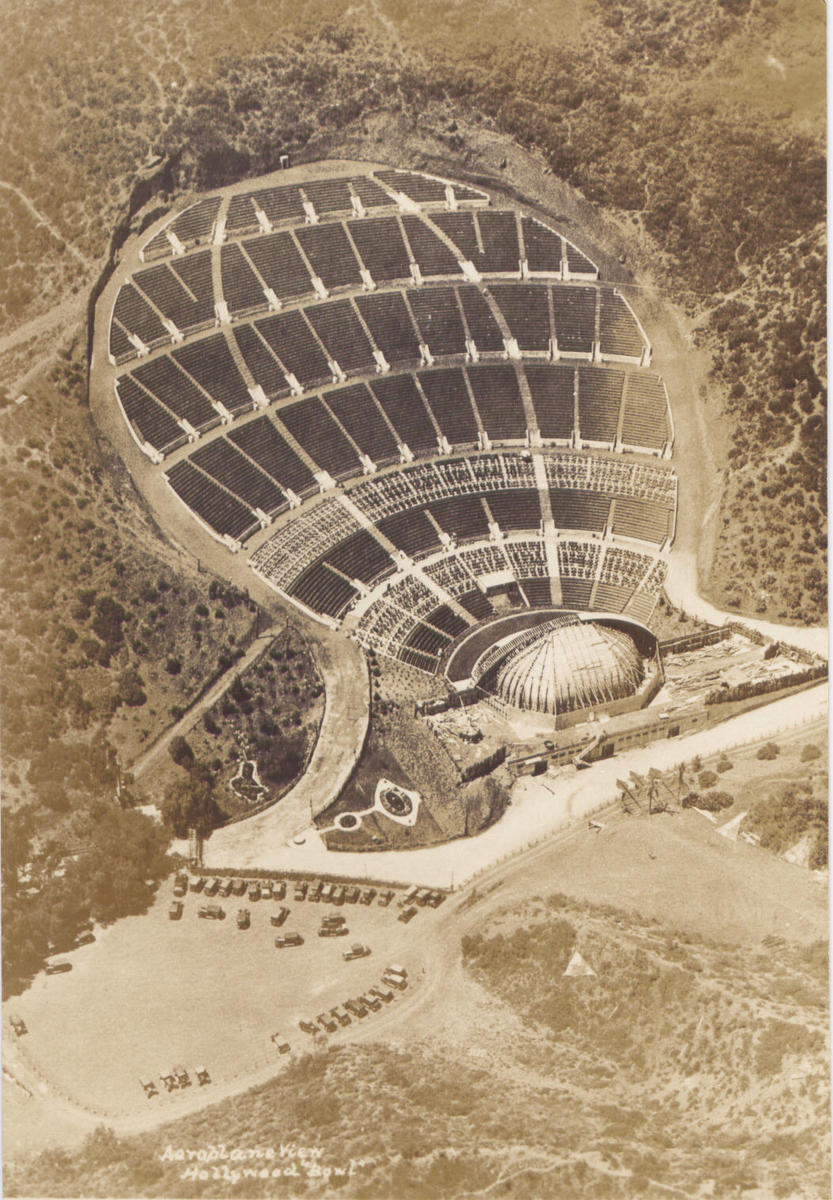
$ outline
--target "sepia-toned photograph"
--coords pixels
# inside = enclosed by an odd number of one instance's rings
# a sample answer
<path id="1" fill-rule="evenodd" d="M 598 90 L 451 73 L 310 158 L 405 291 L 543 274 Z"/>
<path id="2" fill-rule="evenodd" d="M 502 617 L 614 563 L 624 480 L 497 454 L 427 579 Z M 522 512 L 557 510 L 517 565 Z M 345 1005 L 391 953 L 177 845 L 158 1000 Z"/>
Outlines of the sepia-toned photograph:
<path id="1" fill-rule="evenodd" d="M 271 1200 L 831 1200 L 828 801 L 826 5 L 819 0 L 59 0 L 0 0 L 0 785 L 2 789 L 2 1189 L 4 1197 Z"/>

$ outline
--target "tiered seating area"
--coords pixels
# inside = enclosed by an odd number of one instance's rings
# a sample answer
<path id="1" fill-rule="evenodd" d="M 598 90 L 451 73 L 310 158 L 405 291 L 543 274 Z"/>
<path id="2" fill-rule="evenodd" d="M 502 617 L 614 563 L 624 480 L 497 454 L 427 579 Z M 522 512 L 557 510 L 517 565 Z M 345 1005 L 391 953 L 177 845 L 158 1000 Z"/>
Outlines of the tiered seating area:
<path id="1" fill-rule="evenodd" d="M 253 408 L 253 401 L 235 363 L 223 334 L 216 334 L 197 342 L 192 342 L 174 350 L 172 356 L 178 363 L 210 396 L 230 413 L 236 416 Z"/>
<path id="2" fill-rule="evenodd" d="M 210 250 L 203 250 L 195 254 L 141 270 L 134 277 L 135 284 L 165 318 L 173 323 L 179 331 L 194 332 L 215 322 Z"/>
<path id="3" fill-rule="evenodd" d="M 582 440 L 613 445 L 616 439 L 624 379 L 624 375 L 621 371 L 578 366 L 579 427 Z"/>
<path id="4" fill-rule="evenodd" d="M 493 517 L 504 533 L 523 530 L 537 530 L 541 524 L 542 516 L 537 489 L 527 489 L 488 493 L 486 500 Z"/>
<path id="5" fill-rule="evenodd" d="M 622 439 L 624 443 L 635 447 L 661 450 L 670 438 L 667 395 L 661 379 L 655 375 L 630 372 L 628 376 L 622 427 Z"/>
<path id="6" fill-rule="evenodd" d="M 406 444 L 413 454 L 428 453 L 437 450 L 437 435 L 422 398 L 412 376 L 408 375 L 385 376 L 375 380 L 370 385 L 382 410 L 396 431 L 400 442 Z"/>
<path id="7" fill-rule="evenodd" d="M 524 440 L 527 432 L 527 421 L 514 368 L 507 364 L 479 364 L 467 368 L 468 377 L 483 425 L 490 439 L 495 441 Z"/>
<path id="8" fill-rule="evenodd" d="M 300 310 L 276 314 L 255 322 L 255 328 L 267 342 L 284 370 L 295 375 L 303 387 L 322 383 L 332 377 L 325 353 Z"/>
<path id="9" fill-rule="evenodd" d="M 229 439 L 273 478 L 284 490 L 288 490 L 301 497 L 315 489 L 314 475 L 305 462 L 300 459 L 268 417 L 263 416 L 229 432 Z"/>
<path id="10" fill-rule="evenodd" d="M 610 499 L 593 491 L 581 489 L 572 489 L 550 488 L 550 499 L 554 523 L 557 529 L 588 530 L 601 533 L 605 530 L 609 517 Z"/>
<path id="11" fill-rule="evenodd" d="M 499 326 L 485 297 L 476 286 L 461 286 L 456 291 L 461 304 L 468 330 L 468 337 L 474 342 L 479 353 L 496 352 L 504 353 L 503 336 Z"/>
<path id="12" fill-rule="evenodd" d="M 646 621 L 663 583 L 665 565 L 656 552 L 674 534 L 676 475 L 643 459 L 668 453 L 674 434 L 662 379 L 643 369 L 650 349 L 626 301 L 609 286 L 596 286 L 597 267 L 559 233 L 513 210 L 487 207 L 489 198 L 474 189 L 394 170 L 211 196 L 186 210 L 144 246 L 148 262 L 116 293 L 109 333 L 109 356 L 123 365 L 114 389 L 134 436 L 149 456 L 176 455 L 165 475 L 170 486 L 217 537 L 242 543 L 278 516 L 281 524 L 256 550 L 250 562 L 275 587 L 334 623 L 356 606 L 358 640 L 430 671 L 460 630 L 495 611 L 484 588 L 497 588 L 503 605 L 541 604 L 622 611 Z M 542 523 L 542 477 L 546 480 L 556 537 Z M 310 499 L 330 486 L 329 475 L 345 493 Z M 377 528 L 375 533 L 356 522 L 352 504 Z M 550 569 L 557 544 L 559 580 L 551 584 Z M 580 448 L 555 452 L 552 443 Z M 269 404 L 270 416 L 250 411 Z"/>
<path id="13" fill-rule="evenodd" d="M 275 516 L 287 507 L 286 498 L 274 481 L 225 438 L 218 438 L 201 447 L 191 455 L 191 461 L 253 509 L 258 509 L 270 516 Z"/>
<path id="14" fill-rule="evenodd" d="M 220 536 L 227 536 L 237 540 L 245 540 L 259 526 L 254 513 L 243 503 L 186 460 L 182 460 L 165 472 L 168 482 L 175 492 L 196 515 Z"/>
<path id="15" fill-rule="evenodd" d="M 507 321 L 512 335 L 516 339 L 520 350 L 546 354 L 550 345 L 551 333 L 548 291 L 538 285 L 499 285 L 492 288 L 491 293 Z"/>
<path id="16" fill-rule="evenodd" d="M 434 357 L 464 354 L 466 336 L 454 288 L 440 286 L 411 292 L 408 296 L 408 302 L 423 340 Z"/>
<path id="17" fill-rule="evenodd" d="M 243 243 L 245 250 L 267 287 L 274 291 L 279 299 L 286 300 L 311 294 L 313 290 L 309 272 L 290 233 L 284 231 L 265 236 L 251 239 Z"/>
<path id="18" fill-rule="evenodd" d="M 401 220 L 413 257 L 424 277 L 439 276 L 460 276 L 460 262 L 456 255 L 430 226 L 422 218 L 411 215 L 404 215 Z"/>
<path id="19" fill-rule="evenodd" d="M 565 285 L 554 285 L 552 289 L 553 311 L 553 319 L 559 352 L 590 356 L 595 339 L 596 289 L 589 287 Z"/>
<path id="20" fill-rule="evenodd" d="M 348 434 L 357 444 L 361 452 L 367 455 L 377 466 L 398 458 L 397 441 L 380 411 L 373 395 L 365 384 L 356 384 L 326 392 L 326 405 Z"/>
<path id="21" fill-rule="evenodd" d="M 540 434 L 544 440 L 569 441 L 573 435 L 575 408 L 575 369 L 571 366 L 527 363 L 524 368 L 531 395 Z"/>
<path id="22" fill-rule="evenodd" d="M 373 348 L 369 342 L 350 300 L 342 299 L 325 303 L 317 307 L 311 307 L 306 310 L 310 323 L 326 350 L 328 358 L 336 362 L 345 373 L 353 371 L 364 372 L 374 370 Z"/>
<path id="23" fill-rule="evenodd" d="M 643 502 L 625 498 L 617 500 L 612 533 L 622 536 L 661 544 L 672 532 L 673 515 L 670 509 L 664 505 L 654 502 Z"/>
<path id="24" fill-rule="evenodd" d="M 186 421 L 196 430 L 203 432 L 220 423 L 220 417 L 206 395 L 179 368 L 173 358 L 162 356 L 134 368 L 133 377 L 177 417 Z"/>
<path id="25" fill-rule="evenodd" d="M 245 324 L 235 327 L 233 333 L 235 340 L 245 362 L 254 379 L 263 389 L 267 397 L 272 400 L 289 393 L 289 386 L 280 364 L 263 340 L 254 326 Z"/>
<path id="26" fill-rule="evenodd" d="M 420 358 L 419 343 L 411 316 L 401 292 L 388 293 L 374 293 L 356 298 L 356 305 L 369 330 L 376 347 L 383 353 L 389 365 L 399 365 L 409 362 L 416 364 Z"/>
<path id="27" fill-rule="evenodd" d="M 279 411 L 279 420 L 306 451 L 314 462 L 334 478 L 355 474 L 360 468 L 358 455 L 341 429 L 318 397 L 283 406 Z"/>
<path id="28" fill-rule="evenodd" d="M 628 306 L 619 294 L 609 289 L 602 289 L 600 296 L 600 335 L 601 351 L 604 356 L 619 357 L 640 361 L 643 353 L 644 341 L 631 311 Z"/>
<path id="29" fill-rule="evenodd" d="M 187 441 L 187 436 L 172 414 L 147 392 L 130 376 L 122 376 L 117 385 L 117 395 L 126 418 L 135 428 L 141 441 L 146 441 L 156 450 L 163 453 L 172 451 Z"/>
<path id="30" fill-rule="evenodd" d="M 350 223 L 350 233 L 364 265 L 377 283 L 410 278 L 410 261 L 397 218 L 392 216 L 384 216 Z"/>
<path id="31" fill-rule="evenodd" d="M 166 229 L 170 230 L 185 247 L 196 245 L 206 241 L 211 237 L 221 201 L 219 197 L 209 197 L 192 205 L 176 216 L 166 227 L 147 242 L 143 250 L 143 255 L 147 259 L 173 254 L 173 246 L 166 233 Z"/>
<path id="32" fill-rule="evenodd" d="M 429 511 L 443 531 L 458 541 L 463 541 L 487 538 L 489 534 L 488 520 L 480 498 L 476 496 L 460 496 L 437 501 L 429 505 Z"/>
<path id="33" fill-rule="evenodd" d="M 463 371 L 459 367 L 422 372 L 418 377 L 423 393 L 440 429 L 451 446 L 476 445 L 478 437 L 478 427 Z"/>
<path id="34" fill-rule="evenodd" d="M 347 286 L 361 286 L 360 268 L 343 227 L 337 223 L 324 224 L 297 228 L 296 236 L 314 272 L 328 289 Z"/>
<path id="35" fill-rule="evenodd" d="M 262 285 L 237 242 L 221 246 L 221 274 L 223 295 L 231 314 L 243 315 L 264 309 L 267 304 Z"/>
<path id="36" fill-rule="evenodd" d="M 560 236 L 537 220 L 525 216 L 522 220 L 522 229 L 527 265 L 530 273 L 560 274 L 562 269 L 562 240 Z"/>
<path id="37" fill-rule="evenodd" d="M 437 530 L 422 510 L 416 509 L 394 515 L 378 521 L 378 529 L 399 549 L 414 560 L 441 549 L 441 544 Z"/>
<path id="38" fill-rule="evenodd" d="M 296 515 L 257 550 L 250 560 L 251 566 L 277 588 L 285 591 L 313 563 L 321 559 L 340 542 L 361 529 L 358 522 L 336 498 L 328 498 Z"/>
<path id="39" fill-rule="evenodd" d="M 158 315 L 133 285 L 128 282 L 120 289 L 114 306 L 110 348 L 111 353 L 120 357 L 128 354 L 125 346 L 126 336 L 114 345 L 114 338 L 117 334 L 120 325 L 125 332 L 137 336 L 149 349 L 170 340 L 170 335 L 163 325 Z M 135 348 L 127 342 L 130 357 L 135 354 Z"/>

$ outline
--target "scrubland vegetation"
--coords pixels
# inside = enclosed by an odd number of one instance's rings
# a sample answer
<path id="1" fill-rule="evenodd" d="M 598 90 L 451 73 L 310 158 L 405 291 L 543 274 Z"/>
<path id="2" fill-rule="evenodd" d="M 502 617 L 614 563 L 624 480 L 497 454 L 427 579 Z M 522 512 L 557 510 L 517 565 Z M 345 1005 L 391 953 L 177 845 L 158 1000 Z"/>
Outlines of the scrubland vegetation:
<path id="1" fill-rule="evenodd" d="M 281 1146 L 313 1148 L 321 1168 L 355 1168 L 354 1174 L 329 1179 L 330 1194 L 360 1197 L 453 1198 L 488 1188 L 523 1197 L 645 1197 L 696 1194 L 702 1187 L 727 1200 L 755 1187 L 772 1196 L 827 1194 L 826 946 L 790 949 L 776 939 L 748 949 L 702 941 L 611 908 L 578 904 L 556 894 L 498 914 L 462 942 L 463 962 L 470 980 L 467 1045 L 440 1038 L 431 1045 L 330 1047 L 297 1059 L 271 1083 L 142 1137 L 120 1138 L 100 1129 L 76 1152 L 51 1151 L 16 1165 L 5 1176 L 8 1195 L 167 1196 L 320 1196 L 322 1177 L 243 1177 L 236 1183 L 189 1177 L 170 1151 L 224 1144 L 227 1149 L 271 1148 L 278 1164 Z M 575 949 L 596 972 L 591 977 L 563 975 Z"/>

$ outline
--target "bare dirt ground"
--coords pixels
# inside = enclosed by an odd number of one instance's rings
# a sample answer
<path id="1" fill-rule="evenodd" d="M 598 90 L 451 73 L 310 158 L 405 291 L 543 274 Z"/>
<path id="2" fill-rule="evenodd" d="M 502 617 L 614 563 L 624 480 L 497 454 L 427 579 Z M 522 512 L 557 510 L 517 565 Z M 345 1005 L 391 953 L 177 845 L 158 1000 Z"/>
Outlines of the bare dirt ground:
<path id="1" fill-rule="evenodd" d="M 196 1109 L 272 1076 L 280 1068 L 272 1053 L 269 1035 L 279 1029 L 296 1049 L 305 1049 L 309 1040 L 297 1030 L 297 1018 L 315 1015 L 372 984 L 390 960 L 406 964 L 413 985 L 390 1006 L 333 1037 L 339 1041 L 454 1037 L 453 1012 L 471 1012 L 473 986 L 460 969 L 460 938 L 498 909 L 556 892 L 629 911 L 693 935 L 747 946 L 772 933 L 802 945 L 827 936 L 827 891 L 810 873 L 750 845 L 721 837 L 714 826 L 694 812 L 633 817 L 612 811 L 599 834 L 578 823 L 487 872 L 436 911 L 424 909 L 407 929 L 396 920 L 397 909 L 345 907 L 352 934 L 348 939 L 319 940 L 314 934 L 324 908 L 291 902 L 287 928 L 298 929 L 307 939 L 300 949 L 274 950 L 268 916 L 278 904 L 263 901 L 252 906 L 252 929 L 238 932 L 232 916 L 241 901 L 224 901 L 229 917 L 221 924 L 196 919 L 197 897 L 189 896 L 182 922 L 167 920 L 167 889 L 148 916 L 128 919 L 104 932 L 96 943 L 73 952 L 71 974 L 39 977 L 26 994 L 4 1006 L 4 1027 L 10 1010 L 21 1014 L 31 1031 L 17 1042 L 4 1032 L 6 1069 L 33 1093 L 29 1100 L 13 1085 L 4 1090 L 6 1157 L 41 1147 L 74 1142 L 103 1118 L 119 1132 L 134 1132 Z M 192 1066 L 204 1061 L 215 1080 L 210 1088 L 174 1094 L 159 1105 L 145 1101 L 137 1079 L 180 1061 Z M 491 1014 L 480 1037 L 478 1021 L 469 1021 L 471 1055 L 491 1055 L 506 1032 L 491 996 L 477 1001 Z M 374 948 L 371 958 L 343 964 L 340 950 L 354 935 Z"/>

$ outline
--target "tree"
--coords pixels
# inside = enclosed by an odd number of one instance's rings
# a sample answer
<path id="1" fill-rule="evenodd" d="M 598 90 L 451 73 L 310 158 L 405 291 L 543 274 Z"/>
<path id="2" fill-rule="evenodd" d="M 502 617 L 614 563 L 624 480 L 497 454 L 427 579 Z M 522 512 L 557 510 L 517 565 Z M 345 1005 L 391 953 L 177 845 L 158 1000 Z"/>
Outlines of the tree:
<path id="1" fill-rule="evenodd" d="M 169 746 L 169 753 L 174 762 L 185 769 L 190 770 L 194 763 L 195 759 L 193 751 L 185 738 L 181 735 L 177 735 L 171 739 Z"/>
<path id="2" fill-rule="evenodd" d="M 223 816 L 216 799 L 212 771 L 206 764 L 196 764 L 186 778 L 177 780 L 166 791 L 162 807 L 163 820 L 178 838 L 186 837 L 190 828 L 195 829 L 200 837 L 207 837 L 220 822 Z"/>

